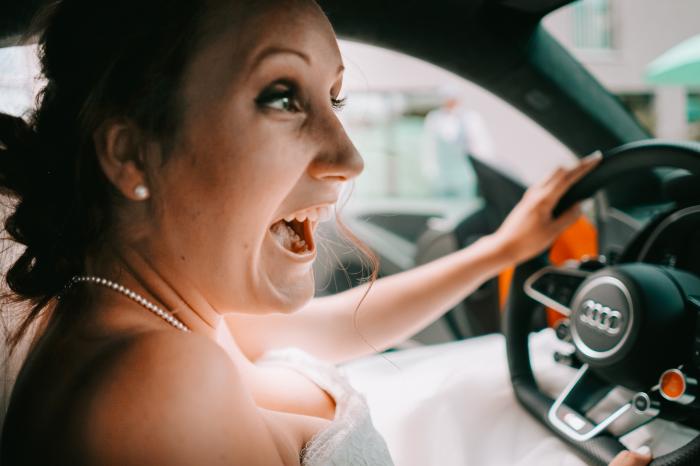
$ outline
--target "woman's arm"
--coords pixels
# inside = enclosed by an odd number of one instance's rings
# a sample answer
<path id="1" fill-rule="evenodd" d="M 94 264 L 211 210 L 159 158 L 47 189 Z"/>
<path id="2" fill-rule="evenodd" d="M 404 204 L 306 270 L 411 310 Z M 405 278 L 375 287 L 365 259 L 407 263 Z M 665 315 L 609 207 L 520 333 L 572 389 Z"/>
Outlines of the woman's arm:
<path id="1" fill-rule="evenodd" d="M 234 336 L 247 356 L 253 360 L 269 349 L 287 346 L 299 347 L 325 360 L 337 363 L 385 349 L 404 341 L 440 317 L 483 283 L 506 267 L 526 259 L 540 252 L 580 215 L 578 205 L 557 219 L 552 219 L 551 212 L 562 194 L 575 182 L 596 165 L 598 158 L 589 158 L 570 170 L 559 169 L 545 181 L 529 189 L 496 233 L 485 237 L 464 249 L 411 270 L 377 280 L 358 309 L 359 304 L 367 290 L 368 284 L 331 296 L 316 299 L 295 314 L 259 316 L 236 314 L 226 318 Z"/>

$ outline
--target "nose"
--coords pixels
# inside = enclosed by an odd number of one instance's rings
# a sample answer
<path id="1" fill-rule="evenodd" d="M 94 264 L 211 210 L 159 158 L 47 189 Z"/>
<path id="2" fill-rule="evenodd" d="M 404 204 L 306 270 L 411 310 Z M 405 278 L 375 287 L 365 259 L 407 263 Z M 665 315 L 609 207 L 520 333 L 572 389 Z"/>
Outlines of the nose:
<path id="1" fill-rule="evenodd" d="M 364 167 L 364 161 L 347 134 L 343 126 L 335 114 L 325 117 L 323 122 L 319 126 L 318 139 L 320 143 L 318 152 L 308 167 L 309 175 L 316 179 L 323 180 L 349 181 L 361 173 Z"/>

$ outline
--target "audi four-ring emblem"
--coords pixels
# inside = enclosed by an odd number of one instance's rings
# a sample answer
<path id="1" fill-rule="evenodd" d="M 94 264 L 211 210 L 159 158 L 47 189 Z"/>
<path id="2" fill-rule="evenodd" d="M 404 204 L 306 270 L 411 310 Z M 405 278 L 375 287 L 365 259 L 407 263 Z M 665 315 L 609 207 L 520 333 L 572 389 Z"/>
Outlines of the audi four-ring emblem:
<path id="1" fill-rule="evenodd" d="M 579 320 L 586 325 L 602 332 L 612 335 L 617 335 L 620 331 L 622 327 L 621 323 L 622 317 L 621 312 L 599 303 L 590 299 L 585 301 L 582 305 L 581 311 L 579 315 Z"/>

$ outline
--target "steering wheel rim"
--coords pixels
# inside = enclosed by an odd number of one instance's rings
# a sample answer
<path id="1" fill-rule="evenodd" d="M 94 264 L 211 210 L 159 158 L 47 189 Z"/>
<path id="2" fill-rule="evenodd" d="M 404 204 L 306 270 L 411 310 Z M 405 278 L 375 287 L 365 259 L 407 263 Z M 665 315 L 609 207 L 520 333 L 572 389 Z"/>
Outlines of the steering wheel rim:
<path id="1" fill-rule="evenodd" d="M 590 464 L 603 466 L 608 464 L 624 447 L 614 435 L 605 430 L 586 440 L 575 440 L 553 425 L 549 415 L 555 400 L 540 391 L 531 368 L 528 340 L 533 315 L 538 304 L 526 294 L 523 286 L 528 278 L 548 265 L 545 255 L 541 255 L 517 266 L 513 275 L 509 297 L 506 306 L 504 324 L 508 362 L 512 386 L 517 400 L 529 413 L 565 442 L 571 445 L 578 454 Z M 655 140 L 645 140 L 624 145 L 605 152 L 598 167 L 579 181 L 563 196 L 553 212 L 556 217 L 577 202 L 590 196 L 619 177 L 636 170 L 662 166 L 685 169 L 700 176 L 700 144 L 688 142 L 678 142 Z M 700 434 L 684 446 L 652 461 L 651 466 L 689 466 L 700 463 Z"/>

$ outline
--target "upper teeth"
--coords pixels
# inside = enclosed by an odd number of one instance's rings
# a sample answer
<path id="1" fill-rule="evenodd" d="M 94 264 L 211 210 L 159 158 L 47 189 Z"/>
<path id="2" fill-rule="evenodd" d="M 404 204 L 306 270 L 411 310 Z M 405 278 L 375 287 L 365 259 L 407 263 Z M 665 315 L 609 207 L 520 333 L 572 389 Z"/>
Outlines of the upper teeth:
<path id="1" fill-rule="evenodd" d="M 289 222 L 296 220 L 301 223 L 308 219 L 309 220 L 315 222 L 323 222 L 331 219 L 333 214 L 333 206 L 324 206 L 315 208 L 307 209 L 295 212 L 284 218 L 285 222 Z"/>

